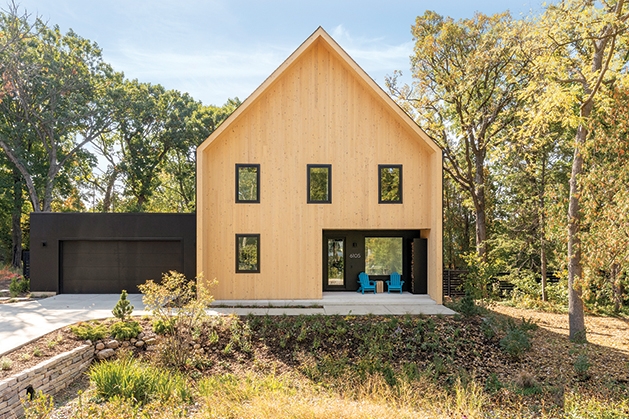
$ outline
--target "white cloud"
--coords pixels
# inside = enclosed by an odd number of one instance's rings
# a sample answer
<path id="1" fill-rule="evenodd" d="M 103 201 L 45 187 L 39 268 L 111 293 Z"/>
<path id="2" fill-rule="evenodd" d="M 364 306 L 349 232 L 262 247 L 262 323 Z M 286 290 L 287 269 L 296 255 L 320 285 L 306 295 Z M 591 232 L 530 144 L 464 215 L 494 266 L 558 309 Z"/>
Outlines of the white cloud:
<path id="1" fill-rule="evenodd" d="M 127 78 L 161 84 L 168 89 L 192 92 L 193 97 L 207 104 L 222 105 L 228 98 L 237 96 L 242 100 L 249 96 L 293 51 L 294 45 L 290 47 L 274 44 L 263 43 L 253 45 L 233 44 L 209 48 L 202 50 L 205 46 L 177 51 L 154 50 L 140 47 L 133 43 L 123 43 L 110 54 L 106 53 L 105 59 L 113 65 L 115 69 L 124 71 Z M 342 25 L 338 25 L 332 32 L 332 36 L 365 71 L 379 84 L 384 85 L 384 77 L 397 69 L 407 69 L 413 46 L 413 42 L 407 42 L 397 45 L 391 45 L 384 42 L 382 38 L 355 37 Z"/>

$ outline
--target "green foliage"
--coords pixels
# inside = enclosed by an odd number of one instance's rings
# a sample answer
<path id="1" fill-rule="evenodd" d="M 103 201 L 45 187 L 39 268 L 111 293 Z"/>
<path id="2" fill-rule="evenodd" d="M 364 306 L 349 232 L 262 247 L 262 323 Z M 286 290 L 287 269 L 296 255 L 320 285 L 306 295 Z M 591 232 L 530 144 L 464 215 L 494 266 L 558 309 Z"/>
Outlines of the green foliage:
<path id="1" fill-rule="evenodd" d="M 135 321 L 119 321 L 112 324 L 109 329 L 111 335 L 116 339 L 122 340 L 126 340 L 137 337 L 137 336 L 141 331 L 142 329 L 139 323 Z"/>
<path id="2" fill-rule="evenodd" d="M 192 396 L 187 380 L 182 374 L 155 367 L 132 358 L 131 356 L 124 356 L 118 359 L 95 364 L 87 374 L 96 387 L 97 394 L 107 400 L 118 397 L 142 404 L 154 399 L 167 400 L 173 398 L 181 402 L 190 401 Z"/>
<path id="3" fill-rule="evenodd" d="M 500 271 L 502 267 L 498 263 L 485 260 L 476 253 L 471 253 L 461 256 L 467 265 L 467 272 L 464 284 L 464 288 L 465 292 L 475 299 L 490 299 L 492 296 L 492 291 L 490 287 L 493 279 Z"/>
<path id="4" fill-rule="evenodd" d="M 3 357 L 1 358 L 0 359 L 0 370 L 4 371 L 11 370 L 11 369 L 13 365 L 12 361 L 9 358 Z"/>
<path id="5" fill-rule="evenodd" d="M 177 368 L 183 368 L 192 361 L 194 354 L 188 343 L 193 332 L 200 329 L 208 317 L 206 310 L 213 300 L 208 291 L 214 282 L 205 283 L 201 286 L 197 287 L 200 277 L 189 280 L 182 274 L 175 271 L 170 271 L 163 275 L 160 284 L 150 280 L 138 287 L 143 294 L 143 301 L 147 309 L 152 311 L 154 318 L 154 325 L 158 324 L 164 333 L 159 350 L 160 359 L 165 365 Z"/>
<path id="6" fill-rule="evenodd" d="M 176 316 L 173 316 L 172 318 L 164 320 L 165 319 L 155 319 L 152 323 L 152 329 L 156 334 L 163 335 L 173 332 L 176 322 Z"/>
<path id="7" fill-rule="evenodd" d="M 100 340 L 109 335 L 109 330 L 107 326 L 97 321 L 92 322 L 83 322 L 69 327 L 73 334 L 78 338 L 82 340 L 89 340 L 93 342 Z"/>
<path id="8" fill-rule="evenodd" d="M 465 295 L 463 297 L 448 304 L 448 307 L 457 312 L 467 317 L 475 316 L 482 313 L 483 309 L 477 305 L 474 299 L 470 293 L 466 291 Z"/>
<path id="9" fill-rule="evenodd" d="M 16 276 L 18 277 L 13 277 L 10 283 L 9 288 L 10 294 L 12 297 L 16 297 L 21 294 L 29 292 L 30 288 L 30 280 L 21 276 Z"/>
<path id="10" fill-rule="evenodd" d="M 581 381 L 585 381 L 590 377 L 589 370 L 591 366 L 589 359 L 586 353 L 580 353 L 576 358 L 573 363 L 573 367 L 578 379 Z"/>
<path id="11" fill-rule="evenodd" d="M 133 312 L 134 308 L 130 303 L 127 298 L 128 295 L 126 290 L 122 290 L 119 301 L 116 304 L 112 311 L 113 315 L 117 318 L 124 322 L 128 320 Z"/>
<path id="12" fill-rule="evenodd" d="M 58 26 L 49 27 L 42 19 L 33 19 L 26 13 L 21 15 L 16 7 L 0 13 L 0 30 L 3 34 L 0 46 L 0 72 L 4 75 L 0 89 L 3 99 L 0 103 L 0 141 L 3 149 L 13 166 L 17 168 L 24 181 L 34 211 L 52 211 L 54 191 L 69 199 L 76 188 L 68 187 L 70 176 L 79 167 L 90 160 L 80 157 L 82 146 L 102 134 L 111 124 L 110 111 L 112 87 L 116 77 L 111 67 L 102 61 L 101 52 L 97 45 L 82 38 L 72 31 L 62 34 Z"/>
<path id="13" fill-rule="evenodd" d="M 495 393 L 499 391 L 504 387 L 498 377 L 495 373 L 491 373 L 493 374 L 490 374 L 486 381 L 485 386 L 485 391 L 491 394 Z"/>
<path id="14" fill-rule="evenodd" d="M 537 325 L 530 321 L 523 320 L 518 326 L 512 319 L 508 319 L 505 329 L 506 329 L 506 334 L 500 341 L 500 348 L 515 360 L 519 360 L 522 356 L 531 349 L 530 337 L 528 332 L 537 328 Z"/>
<path id="15" fill-rule="evenodd" d="M 54 401 L 52 396 L 44 393 L 40 390 L 37 390 L 33 398 L 31 400 L 28 395 L 20 400 L 24 409 L 24 419 L 44 419 L 50 417 L 50 416 L 54 409 Z"/>

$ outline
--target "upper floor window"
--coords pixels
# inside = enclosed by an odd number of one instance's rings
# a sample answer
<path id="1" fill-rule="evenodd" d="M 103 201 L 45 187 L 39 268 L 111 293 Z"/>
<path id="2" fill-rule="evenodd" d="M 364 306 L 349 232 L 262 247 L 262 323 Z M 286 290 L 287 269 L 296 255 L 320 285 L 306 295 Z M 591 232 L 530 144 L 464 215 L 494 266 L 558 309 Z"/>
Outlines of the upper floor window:
<path id="1" fill-rule="evenodd" d="M 260 182 L 260 164 L 236 164 L 236 203 L 260 203 L 260 190 L 259 186 Z"/>
<path id="2" fill-rule="evenodd" d="M 402 165 L 378 165 L 379 199 L 379 203 L 402 203 Z"/>
<path id="3" fill-rule="evenodd" d="M 331 203 L 331 165 L 313 164 L 309 164 L 307 167 L 307 182 L 308 196 L 307 203 Z"/>

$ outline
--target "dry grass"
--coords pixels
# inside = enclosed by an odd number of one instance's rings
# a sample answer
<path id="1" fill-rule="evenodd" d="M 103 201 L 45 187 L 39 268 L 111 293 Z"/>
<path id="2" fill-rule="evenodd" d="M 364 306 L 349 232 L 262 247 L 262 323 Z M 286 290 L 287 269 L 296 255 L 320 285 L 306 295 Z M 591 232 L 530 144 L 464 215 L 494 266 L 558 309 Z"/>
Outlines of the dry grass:
<path id="1" fill-rule="evenodd" d="M 90 391 L 83 396 L 80 409 L 77 399 L 53 414 L 52 418 L 149 417 L 157 419 L 175 417 L 200 418 L 508 418 L 629 418 L 629 347 L 627 322 L 623 319 L 590 317 L 585 320 L 590 330 L 588 345 L 576 345 L 567 340 L 567 315 L 545 313 L 499 306 L 491 308 L 495 313 L 508 316 L 516 321 L 532 318 L 540 327 L 531 332 L 531 349 L 519 360 L 512 360 L 500 353 L 498 338 L 482 339 L 481 319 L 432 318 L 440 344 L 427 352 L 418 352 L 415 359 L 401 346 L 390 347 L 381 343 L 404 343 L 407 330 L 403 322 L 391 328 L 389 318 L 321 318 L 317 327 L 316 319 L 270 318 L 225 319 L 225 332 L 205 355 L 212 359 L 206 371 L 193 371 L 189 379 L 195 401 L 185 406 L 171 401 L 152 402 L 141 407 L 123 401 L 97 402 Z M 393 386 L 389 377 L 358 368 L 361 362 L 390 362 L 398 382 Z M 252 347 L 245 353 L 233 341 L 233 322 L 248 321 L 247 334 L 238 333 L 239 340 L 249 335 Z M 375 326 L 352 338 L 346 330 L 340 337 L 327 336 L 348 323 L 358 330 L 365 321 Z M 432 356 L 455 342 L 469 341 L 452 347 L 458 348 L 453 362 Z M 379 350 L 378 356 L 366 351 L 358 337 L 379 332 L 385 332 L 369 346 L 371 351 Z M 590 364 L 587 374 L 579 378 L 574 364 L 584 355 Z M 402 372 L 412 362 L 418 366 L 417 374 L 407 377 Z M 291 322 L 300 322 L 307 332 L 301 335 L 298 328 L 290 329 Z M 305 374 L 315 371 L 314 367 L 323 369 L 320 374 Z M 365 354 L 365 356 L 347 358 L 347 354 Z M 380 355 L 391 352 L 394 356 L 390 359 Z M 313 339 L 317 336 L 323 340 L 315 345 Z M 338 362 L 344 352 L 346 357 L 343 363 Z"/>

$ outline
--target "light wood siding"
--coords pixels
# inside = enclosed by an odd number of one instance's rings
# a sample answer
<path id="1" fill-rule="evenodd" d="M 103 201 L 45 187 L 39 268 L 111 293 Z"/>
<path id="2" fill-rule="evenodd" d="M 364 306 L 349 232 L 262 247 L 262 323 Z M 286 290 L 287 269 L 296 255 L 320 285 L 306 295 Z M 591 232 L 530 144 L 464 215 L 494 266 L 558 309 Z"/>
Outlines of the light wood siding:
<path id="1" fill-rule="evenodd" d="M 382 98 L 383 93 L 373 89 L 373 81 L 364 79 L 336 47 L 320 37 L 296 52 L 297 57 L 280 67 L 280 74 L 266 82 L 223 127 L 200 147 L 198 153 L 198 267 L 207 279 L 217 278 L 218 284 L 212 291 L 216 299 L 312 299 L 322 297 L 322 231 L 326 229 L 409 229 L 431 231 L 429 242 L 429 295 L 441 303 L 441 153 L 429 145 L 400 117 L 400 113 Z M 261 235 L 260 274 L 235 274 L 235 234 L 256 233 Z M 236 163 L 260 163 L 260 204 L 236 204 L 234 170 Z M 307 164 L 332 164 L 332 204 L 307 204 Z M 378 204 L 378 164 L 403 164 L 403 204 Z"/>

